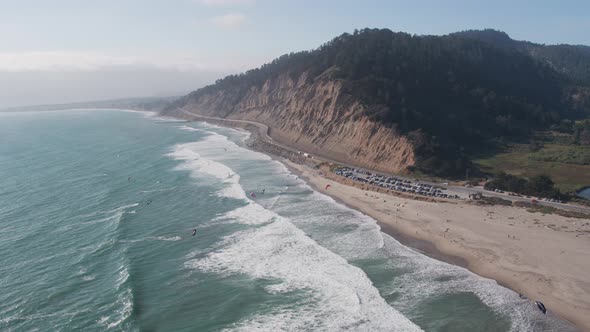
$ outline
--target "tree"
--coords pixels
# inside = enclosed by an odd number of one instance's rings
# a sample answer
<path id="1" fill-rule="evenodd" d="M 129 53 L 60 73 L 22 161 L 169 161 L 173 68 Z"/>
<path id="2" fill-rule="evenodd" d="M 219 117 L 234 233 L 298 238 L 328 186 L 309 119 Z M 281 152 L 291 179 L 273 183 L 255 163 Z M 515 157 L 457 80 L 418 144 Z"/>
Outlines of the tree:
<path id="1" fill-rule="evenodd" d="M 535 141 L 533 142 L 531 142 L 528 147 L 529 151 L 534 152 L 536 152 L 542 149 L 543 147 L 544 146 L 540 143 Z"/>
<path id="2" fill-rule="evenodd" d="M 537 175 L 530 178 L 527 183 L 525 188 L 525 192 L 530 193 L 528 194 L 546 197 L 552 197 L 555 195 L 555 191 L 554 184 L 551 178 L 548 175 L 543 174 Z"/>

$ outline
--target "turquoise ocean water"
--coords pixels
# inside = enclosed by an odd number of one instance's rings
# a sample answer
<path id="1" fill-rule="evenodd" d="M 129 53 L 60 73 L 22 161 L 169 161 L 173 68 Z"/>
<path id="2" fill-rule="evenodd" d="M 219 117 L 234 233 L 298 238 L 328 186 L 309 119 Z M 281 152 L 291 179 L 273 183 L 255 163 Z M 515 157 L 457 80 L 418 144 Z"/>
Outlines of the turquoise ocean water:
<path id="1" fill-rule="evenodd" d="M 312 190 L 277 162 L 264 155 L 243 148 L 247 133 L 200 123 L 187 123 L 136 112 L 98 110 L 45 112 L 0 113 L 0 331 L 281 331 L 569 331 L 572 327 L 551 315 L 544 316 L 528 301 L 488 279 L 481 278 L 461 268 L 438 262 L 399 244 L 396 240 L 380 232 L 375 221 Z"/>

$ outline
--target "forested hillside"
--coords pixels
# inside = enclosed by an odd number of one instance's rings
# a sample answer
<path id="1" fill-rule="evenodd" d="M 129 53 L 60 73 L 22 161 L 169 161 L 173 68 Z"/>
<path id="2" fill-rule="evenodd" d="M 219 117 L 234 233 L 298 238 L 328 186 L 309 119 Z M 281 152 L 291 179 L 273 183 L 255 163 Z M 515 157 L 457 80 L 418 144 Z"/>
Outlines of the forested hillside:
<path id="1" fill-rule="evenodd" d="M 585 78 L 575 79 L 565 71 L 555 70 L 559 63 L 544 61 L 542 56 L 534 56 L 513 45 L 514 41 L 498 32 L 485 32 L 479 35 L 473 31 L 442 36 L 419 36 L 382 29 L 364 29 L 351 34 L 345 33 L 314 50 L 288 54 L 258 68 L 218 80 L 215 84 L 198 90 L 181 99 L 172 108 L 200 103 L 223 91 L 232 91 L 216 112 L 220 116 L 227 116 L 241 111 L 237 106 L 248 93 L 285 74 L 302 85 L 317 82 L 338 82 L 342 87 L 342 93 L 337 102 L 343 107 L 355 100 L 363 105 L 363 116 L 408 139 L 412 143 L 416 157 L 413 168 L 436 175 L 461 175 L 473 167 L 468 156 L 478 150 L 489 148 L 495 140 L 526 140 L 534 131 L 547 129 L 588 116 L 587 90 L 580 84 Z M 546 51 L 542 54 L 562 59 L 551 47 Z M 570 68 L 587 66 L 589 62 L 583 58 Z"/>
<path id="2" fill-rule="evenodd" d="M 565 44 L 555 45 L 546 45 L 534 43 L 526 41 L 519 41 L 511 39 L 506 33 L 491 29 L 483 30 L 471 30 L 454 33 L 453 35 L 459 37 L 463 37 L 475 39 L 489 43 L 497 47 L 510 48 L 518 50 L 538 60 L 547 64 L 556 71 L 561 73 L 577 84 L 590 85 L 590 46 L 582 45 L 569 45 Z"/>

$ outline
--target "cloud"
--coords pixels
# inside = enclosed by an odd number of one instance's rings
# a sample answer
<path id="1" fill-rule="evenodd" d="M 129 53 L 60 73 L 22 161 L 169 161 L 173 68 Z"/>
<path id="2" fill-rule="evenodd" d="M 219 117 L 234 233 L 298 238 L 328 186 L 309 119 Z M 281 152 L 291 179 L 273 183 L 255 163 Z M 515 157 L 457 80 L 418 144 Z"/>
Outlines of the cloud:
<path id="1" fill-rule="evenodd" d="M 234 70 L 242 70 L 253 64 L 249 61 L 240 64 L 228 59 L 218 58 L 207 58 L 184 55 L 179 56 L 169 55 L 148 55 L 144 56 L 128 55 L 116 55 L 85 51 L 58 50 L 54 51 L 10 52 L 0 52 L 0 72 L 41 72 L 81 71 L 86 72 L 97 71 L 109 68 L 150 68 L 172 70 L 213 70 L 217 71 Z M 240 21 L 233 18 L 226 19 L 219 24 L 233 25 Z"/>
<path id="2" fill-rule="evenodd" d="M 244 24 L 247 20 L 245 16 L 241 14 L 237 13 L 231 13 L 223 15 L 212 17 L 209 21 L 215 25 L 222 28 L 229 29 L 233 29 L 238 27 Z"/>
<path id="3" fill-rule="evenodd" d="M 72 102 L 123 98 L 145 96 L 161 96 L 182 95 L 212 82 L 228 73 L 222 72 L 194 70 L 179 71 L 171 69 L 165 69 L 150 67 L 141 68 L 135 67 L 126 67 L 122 68 L 110 68 L 93 71 L 46 71 L 10 72 L 0 74 L 0 109 L 15 106 L 68 103 Z"/>
<path id="4" fill-rule="evenodd" d="M 270 60 L 266 57 L 245 55 L 237 57 L 233 53 L 209 55 L 194 53 L 187 54 L 181 51 L 168 50 L 164 53 L 117 54 L 85 50 L 53 50 L 55 51 L 0 52 L 0 108 L 25 105 L 63 103 L 81 101 L 146 96 L 181 95 L 230 74 L 235 74 L 257 66 Z"/>
<path id="5" fill-rule="evenodd" d="M 0 52 L 0 71 L 5 72 L 38 71 L 53 71 L 72 70 L 91 71 L 107 66 L 121 66 L 137 64 L 141 61 L 137 58 L 133 57 L 120 57 L 87 52 L 57 51 L 34 51 L 32 52 Z"/>
<path id="6" fill-rule="evenodd" d="M 192 0 L 196 3 L 207 6 L 223 6 L 242 5 L 247 5 L 254 4 L 256 0 Z"/>

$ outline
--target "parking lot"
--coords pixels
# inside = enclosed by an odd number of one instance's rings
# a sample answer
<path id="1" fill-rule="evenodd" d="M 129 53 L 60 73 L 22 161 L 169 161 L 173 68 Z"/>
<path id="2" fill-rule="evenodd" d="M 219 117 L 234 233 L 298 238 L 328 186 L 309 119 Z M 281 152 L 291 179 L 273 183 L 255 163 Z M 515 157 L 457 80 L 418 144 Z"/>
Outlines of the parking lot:
<path id="1" fill-rule="evenodd" d="M 340 167 L 332 171 L 336 174 L 358 182 L 372 185 L 404 193 L 441 198 L 445 198 L 460 199 L 460 196 L 447 193 L 446 189 L 417 181 L 415 181 L 377 174 L 372 173 L 366 170 L 362 169 L 347 167 Z"/>

